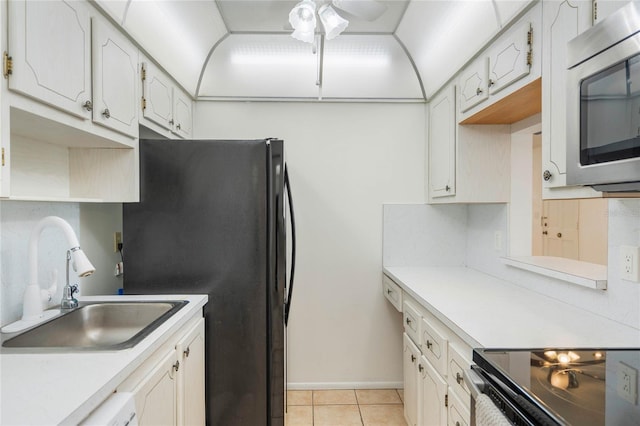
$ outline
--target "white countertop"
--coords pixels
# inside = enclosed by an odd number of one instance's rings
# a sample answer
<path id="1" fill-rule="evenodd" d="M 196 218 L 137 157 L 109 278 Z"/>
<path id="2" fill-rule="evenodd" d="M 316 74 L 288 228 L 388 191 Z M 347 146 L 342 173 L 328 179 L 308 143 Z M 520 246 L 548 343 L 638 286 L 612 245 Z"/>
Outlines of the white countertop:
<path id="1" fill-rule="evenodd" d="M 77 424 L 111 394 L 121 382 L 133 372 L 150 355 L 194 316 L 202 314 L 202 308 L 207 302 L 207 295 L 153 295 L 151 296 L 102 296 L 82 297 L 79 301 L 105 301 L 188 300 L 187 304 L 133 348 L 116 351 L 93 351 L 58 353 L 0 353 L 0 425 L 34 425 Z"/>
<path id="2" fill-rule="evenodd" d="M 598 347 L 640 347 L 640 330 L 596 315 L 549 297 L 466 267 L 385 267 L 384 272 L 421 304 L 472 347 L 499 348 Z"/>

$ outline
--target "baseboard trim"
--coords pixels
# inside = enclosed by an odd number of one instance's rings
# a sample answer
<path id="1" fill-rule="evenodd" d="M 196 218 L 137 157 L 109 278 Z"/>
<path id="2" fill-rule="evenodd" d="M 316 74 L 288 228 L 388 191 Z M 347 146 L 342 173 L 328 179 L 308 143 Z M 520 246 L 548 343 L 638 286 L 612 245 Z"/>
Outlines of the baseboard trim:
<path id="1" fill-rule="evenodd" d="M 291 382 L 287 384 L 287 390 L 317 390 L 340 389 L 403 389 L 403 382 L 305 382 L 307 383 L 299 382 Z"/>

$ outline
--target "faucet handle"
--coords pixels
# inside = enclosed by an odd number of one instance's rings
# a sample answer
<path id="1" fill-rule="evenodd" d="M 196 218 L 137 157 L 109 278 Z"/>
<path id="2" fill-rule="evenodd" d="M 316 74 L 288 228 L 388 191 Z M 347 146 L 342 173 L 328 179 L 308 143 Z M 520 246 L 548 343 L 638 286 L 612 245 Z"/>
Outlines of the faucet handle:
<path id="1" fill-rule="evenodd" d="M 74 294 L 79 292 L 79 288 L 77 284 L 75 284 L 70 286 L 70 291 L 72 298 Z"/>

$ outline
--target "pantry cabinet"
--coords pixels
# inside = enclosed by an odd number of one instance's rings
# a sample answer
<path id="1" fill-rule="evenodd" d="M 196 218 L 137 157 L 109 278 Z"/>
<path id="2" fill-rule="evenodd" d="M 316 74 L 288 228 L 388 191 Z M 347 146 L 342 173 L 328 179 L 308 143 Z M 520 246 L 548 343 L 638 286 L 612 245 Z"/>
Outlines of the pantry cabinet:
<path id="1" fill-rule="evenodd" d="M 173 336 L 117 388 L 116 392 L 133 392 L 139 425 L 203 425 L 205 421 L 205 349 L 204 318 L 199 317 L 192 320 Z"/>

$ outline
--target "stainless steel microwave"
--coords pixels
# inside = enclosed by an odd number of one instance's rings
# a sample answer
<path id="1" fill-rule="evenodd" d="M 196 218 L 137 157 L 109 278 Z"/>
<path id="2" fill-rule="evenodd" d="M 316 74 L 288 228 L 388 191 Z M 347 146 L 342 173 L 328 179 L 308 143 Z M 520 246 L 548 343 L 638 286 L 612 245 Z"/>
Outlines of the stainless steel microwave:
<path id="1" fill-rule="evenodd" d="M 567 51 L 569 68 L 567 78 L 568 85 L 567 114 L 567 185 L 588 185 L 599 191 L 616 192 L 640 191 L 640 1 L 633 1 L 569 42 Z"/>

